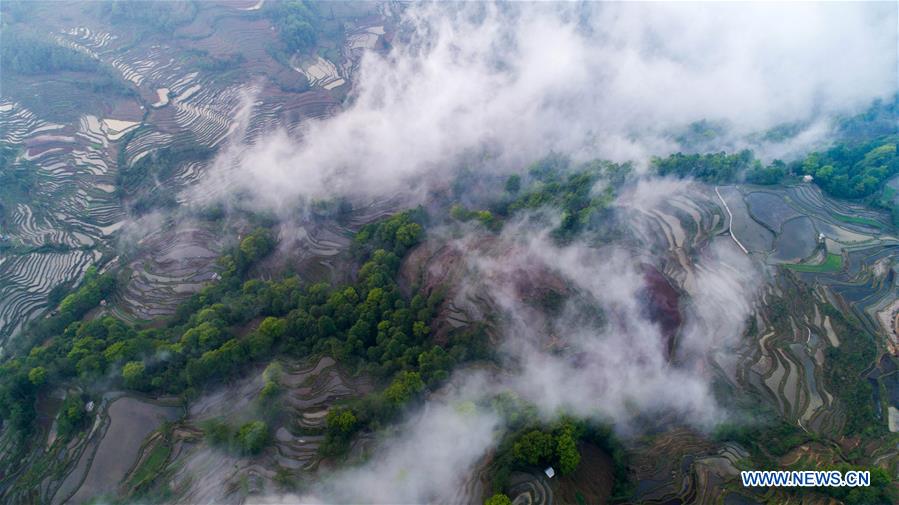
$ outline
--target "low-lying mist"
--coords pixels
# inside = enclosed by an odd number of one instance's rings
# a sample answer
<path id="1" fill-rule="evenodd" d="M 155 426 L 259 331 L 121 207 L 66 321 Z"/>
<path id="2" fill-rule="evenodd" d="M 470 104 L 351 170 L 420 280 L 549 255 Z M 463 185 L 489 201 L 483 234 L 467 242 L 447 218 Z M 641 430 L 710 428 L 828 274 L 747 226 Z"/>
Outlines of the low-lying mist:
<path id="1" fill-rule="evenodd" d="M 835 115 L 851 113 L 896 91 L 896 9 L 888 4 L 606 4 L 414 5 L 402 11 L 399 34 L 388 54 L 366 54 L 345 110 L 326 120 L 307 123 L 296 136 L 277 129 L 253 145 L 225 150 L 207 183 L 240 191 L 258 208 L 288 214 L 303 201 L 338 198 L 377 199 L 399 196 L 423 202 L 430 189 L 452 180 L 459 167 L 497 175 L 515 172 L 549 152 L 562 153 L 576 161 L 597 158 L 647 165 L 649 157 L 688 148 L 677 134 L 699 120 L 724 126 L 723 133 L 704 142 L 705 149 L 754 147 L 763 156 L 790 156 L 826 139 Z M 478 500 L 458 493 L 503 436 L 503 421 L 486 400 L 507 390 L 535 405 L 548 422 L 563 414 L 613 424 L 620 435 L 633 435 L 652 422 L 686 424 L 705 431 L 727 417 L 712 393 L 714 357 L 739 343 L 763 275 L 727 238 L 714 239 L 688 267 L 678 288 L 684 293 L 683 319 L 673 351 L 661 325 L 647 314 L 642 299 L 647 288 L 646 266 L 658 263 L 654 252 L 611 244 L 599 248 L 582 240 L 561 246 L 550 237 L 551 224 L 508 223 L 489 249 L 470 236 L 454 239 L 467 271 L 467 289 L 488 294 L 497 310 L 501 370 L 458 370 L 446 386 L 396 429 L 386 431 L 365 464 L 329 473 L 300 496 L 259 498 L 259 502 L 348 502 L 415 503 Z M 568 303 L 551 315 L 526 303 L 512 280 L 547 271 L 588 304 Z M 648 178 L 620 197 L 616 205 L 647 212 L 675 193 L 693 191 L 688 184 Z M 786 123 L 803 125 L 789 140 L 759 141 L 752 135 Z M 584 324 L 592 318 L 585 307 L 600 308 L 603 324 Z"/>
<path id="2" fill-rule="evenodd" d="M 517 170 L 551 150 L 582 159 L 632 160 L 644 166 L 649 155 L 661 155 L 684 148 L 678 133 L 699 120 L 724 128 L 716 137 L 703 139 L 704 149 L 754 147 L 763 155 L 789 156 L 827 137 L 834 114 L 852 112 L 896 91 L 896 10 L 891 4 L 863 3 L 736 4 L 531 3 L 525 4 L 431 4 L 407 6 L 398 19 L 399 32 L 388 54 L 365 54 L 346 108 L 330 119 L 308 122 L 297 136 L 277 129 L 255 143 L 224 150 L 206 186 L 247 192 L 259 208 L 289 210 L 301 199 L 326 199 L 342 196 L 375 198 L 402 193 L 424 198 L 427 188 L 447 179 L 460 166 L 503 173 Z M 786 140 L 749 142 L 746 137 L 786 123 L 802 126 L 798 134 Z"/>
<path id="3" fill-rule="evenodd" d="M 522 218 L 505 226 L 499 236 L 487 243 L 474 232 L 445 240 L 464 258 L 463 297 L 489 300 L 498 333 L 499 367 L 459 369 L 446 387 L 434 394 L 400 426 L 385 432 L 365 464 L 328 474 L 301 497 L 265 498 L 269 501 L 394 503 L 467 502 L 478 497 L 459 495 L 504 435 L 502 415 L 490 407 L 493 396 L 510 393 L 534 406 L 547 424 L 565 414 L 612 426 L 624 438 L 671 424 L 709 430 L 729 415 L 716 402 L 711 386 L 716 379 L 710 366 L 720 352 L 733 350 L 741 340 L 763 273 L 724 236 L 715 240 L 685 274 L 683 318 L 673 353 L 664 329 L 646 310 L 647 266 L 659 263 L 647 243 L 644 251 L 613 244 L 599 248 L 583 240 L 560 246 L 550 235 L 558 220 Z M 557 310 L 542 309 L 526 292 L 547 284 L 564 286 L 569 295 Z M 697 191 L 692 185 L 656 179 L 641 181 L 637 192 L 671 195 Z M 617 202 L 625 216 L 630 208 L 630 194 Z M 646 198 L 642 210 L 651 211 L 652 198 Z M 642 226 L 638 218 L 625 224 Z"/>

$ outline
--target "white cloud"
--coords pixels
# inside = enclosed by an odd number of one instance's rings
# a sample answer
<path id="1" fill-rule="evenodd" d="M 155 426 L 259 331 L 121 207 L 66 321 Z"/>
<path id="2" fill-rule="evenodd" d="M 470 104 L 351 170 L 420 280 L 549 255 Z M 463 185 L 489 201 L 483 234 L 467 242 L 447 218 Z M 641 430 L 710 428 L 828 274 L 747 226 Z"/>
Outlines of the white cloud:
<path id="1" fill-rule="evenodd" d="M 403 13 L 403 32 L 388 55 L 367 54 L 362 61 L 351 105 L 330 119 L 308 123 L 298 138 L 276 130 L 253 146 L 227 152 L 216 173 L 231 187 L 248 191 L 262 207 L 292 206 L 298 197 L 373 196 L 417 193 L 464 162 L 485 170 L 513 170 L 553 149 L 579 157 L 640 160 L 652 153 L 664 153 L 676 148 L 669 132 L 701 119 L 729 124 L 736 135 L 756 132 L 784 122 L 820 120 L 835 112 L 855 110 L 896 91 L 896 9 L 889 3 L 677 3 L 413 5 Z M 807 143 L 827 132 L 819 126 Z M 236 169 L 227 169 L 234 157 L 240 158 Z"/>

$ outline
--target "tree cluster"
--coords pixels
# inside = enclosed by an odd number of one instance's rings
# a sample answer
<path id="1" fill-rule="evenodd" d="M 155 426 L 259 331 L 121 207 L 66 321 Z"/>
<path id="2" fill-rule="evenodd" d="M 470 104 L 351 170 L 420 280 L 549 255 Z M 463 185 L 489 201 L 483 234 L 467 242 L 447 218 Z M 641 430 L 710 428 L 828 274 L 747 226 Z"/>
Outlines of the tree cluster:
<path id="1" fill-rule="evenodd" d="M 683 178 L 688 177 L 712 184 L 731 182 L 735 181 L 742 172 L 754 166 L 756 162 L 751 151 L 743 150 L 736 154 L 728 154 L 723 152 L 704 154 L 690 154 L 676 153 L 664 158 L 654 157 L 651 162 L 656 174 L 663 176 L 671 176 Z"/>
<path id="2" fill-rule="evenodd" d="M 280 37 L 291 53 L 307 51 L 315 47 L 319 34 L 318 27 L 321 23 L 321 16 L 315 3 L 304 0 L 287 0 L 273 3 L 271 7 L 267 7 L 267 12 L 273 21 Z"/>

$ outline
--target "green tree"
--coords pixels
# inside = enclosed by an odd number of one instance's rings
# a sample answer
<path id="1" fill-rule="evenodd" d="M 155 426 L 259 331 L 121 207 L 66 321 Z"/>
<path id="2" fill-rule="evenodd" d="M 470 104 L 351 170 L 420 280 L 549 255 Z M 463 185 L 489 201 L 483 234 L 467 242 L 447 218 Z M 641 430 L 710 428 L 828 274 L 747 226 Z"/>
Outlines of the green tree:
<path id="1" fill-rule="evenodd" d="M 85 405 L 81 398 L 75 395 L 69 395 L 62 403 L 57 420 L 58 432 L 61 437 L 65 439 L 84 427 L 88 417 L 85 409 Z"/>
<path id="2" fill-rule="evenodd" d="M 560 470 L 562 474 L 571 474 L 576 470 L 580 462 L 581 457 L 577 448 L 575 439 L 570 429 L 565 429 L 557 438 L 556 454 L 560 465 Z"/>
<path id="3" fill-rule="evenodd" d="M 520 437 L 513 445 L 513 456 L 516 462 L 521 465 L 536 465 L 545 463 L 550 460 L 554 453 L 554 441 L 552 435 L 538 430 L 532 430 Z"/>
<path id="4" fill-rule="evenodd" d="M 405 403 L 424 389 L 425 385 L 421 378 L 420 373 L 406 370 L 399 373 L 393 381 L 384 392 L 384 397 L 395 405 L 399 405 Z"/>
<path id="5" fill-rule="evenodd" d="M 337 407 L 328 412 L 326 423 L 329 434 L 336 436 L 346 436 L 354 432 L 357 426 L 358 420 L 351 409 L 344 407 Z"/>
<path id="6" fill-rule="evenodd" d="M 140 389 L 144 387 L 145 383 L 145 366 L 143 362 L 139 361 L 132 361 L 125 364 L 122 369 L 122 376 L 126 387 L 133 389 Z"/>
<path id="7" fill-rule="evenodd" d="M 269 442 L 270 438 L 268 425 L 263 421 L 252 421 L 241 426 L 237 434 L 237 441 L 239 449 L 246 454 L 258 454 L 264 449 Z"/>
<path id="8" fill-rule="evenodd" d="M 512 503 L 511 499 L 506 495 L 501 493 L 497 493 L 490 497 L 485 501 L 485 505 L 511 505 Z"/>
<path id="9" fill-rule="evenodd" d="M 30 382 L 36 386 L 43 385 L 46 381 L 47 377 L 47 373 L 46 369 L 42 366 L 38 366 L 28 371 L 28 378 Z"/>
<path id="10" fill-rule="evenodd" d="M 231 441 L 231 431 L 227 424 L 216 420 L 210 420 L 203 423 L 202 428 L 204 435 L 212 446 L 227 446 Z"/>
<path id="11" fill-rule="evenodd" d="M 521 179 L 520 175 L 515 174 L 508 177 L 508 178 L 505 184 L 505 190 L 511 194 L 515 194 L 519 192 L 521 188 Z"/>

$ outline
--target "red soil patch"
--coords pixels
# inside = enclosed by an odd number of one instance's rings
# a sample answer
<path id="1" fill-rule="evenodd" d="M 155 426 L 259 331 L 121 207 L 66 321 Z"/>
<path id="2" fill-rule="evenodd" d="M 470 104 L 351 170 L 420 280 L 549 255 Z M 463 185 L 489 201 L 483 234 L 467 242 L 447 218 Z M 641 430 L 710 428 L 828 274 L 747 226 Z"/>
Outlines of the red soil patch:
<path id="1" fill-rule="evenodd" d="M 682 323 L 682 317 L 679 305 L 680 294 L 660 271 L 652 266 L 643 266 L 645 285 L 646 308 L 649 318 L 660 327 L 666 342 L 668 356 L 670 360 L 674 353 L 676 335 Z"/>

